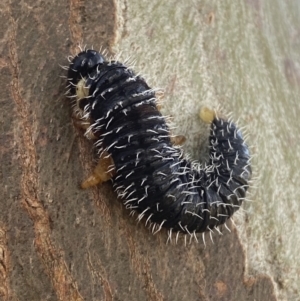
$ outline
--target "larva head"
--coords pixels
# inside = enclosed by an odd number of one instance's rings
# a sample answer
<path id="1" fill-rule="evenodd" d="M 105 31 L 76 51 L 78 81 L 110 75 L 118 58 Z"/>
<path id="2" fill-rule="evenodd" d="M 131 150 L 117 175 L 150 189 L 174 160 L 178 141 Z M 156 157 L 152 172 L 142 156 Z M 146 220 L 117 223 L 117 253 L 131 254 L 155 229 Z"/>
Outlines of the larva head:
<path id="1" fill-rule="evenodd" d="M 101 64 L 105 62 L 105 58 L 98 52 L 94 50 L 86 50 L 81 52 L 77 55 L 75 57 L 70 64 L 68 72 L 68 84 L 70 84 L 70 90 L 71 94 L 75 94 L 75 88 L 80 80 L 81 80 L 90 74 L 97 66 L 97 65 Z"/>

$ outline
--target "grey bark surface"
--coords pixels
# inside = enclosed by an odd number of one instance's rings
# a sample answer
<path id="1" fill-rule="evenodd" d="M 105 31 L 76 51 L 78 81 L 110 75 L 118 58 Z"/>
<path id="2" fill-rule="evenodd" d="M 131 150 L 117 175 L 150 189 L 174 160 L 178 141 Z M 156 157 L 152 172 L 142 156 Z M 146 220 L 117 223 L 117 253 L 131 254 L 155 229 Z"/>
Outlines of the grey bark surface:
<path id="1" fill-rule="evenodd" d="M 183 244 L 166 244 L 167 235 L 165 229 L 153 236 L 143 223 L 137 224 L 136 219 L 131 217 L 113 192 L 110 183 L 84 192 L 79 189 L 78 183 L 85 178 L 94 166 L 92 144 L 84 139 L 81 132 L 72 125 L 70 103 L 65 97 L 65 79 L 61 78 L 66 73 L 59 65 L 67 65 L 66 55 L 76 52 L 76 45 L 83 41 L 91 45 L 95 42 L 110 50 L 116 38 L 119 19 L 115 1 L 13 1 L 4 0 L 0 5 L 0 52 L 1 82 L 0 101 L 1 105 L 0 136 L 1 180 L 0 213 L 0 300 L 69 300 L 250 300 L 276 300 L 272 280 L 268 275 L 248 276 L 244 250 L 234 227 L 223 235 L 214 237 L 214 244 L 207 238 L 205 247 L 202 243 Z"/>

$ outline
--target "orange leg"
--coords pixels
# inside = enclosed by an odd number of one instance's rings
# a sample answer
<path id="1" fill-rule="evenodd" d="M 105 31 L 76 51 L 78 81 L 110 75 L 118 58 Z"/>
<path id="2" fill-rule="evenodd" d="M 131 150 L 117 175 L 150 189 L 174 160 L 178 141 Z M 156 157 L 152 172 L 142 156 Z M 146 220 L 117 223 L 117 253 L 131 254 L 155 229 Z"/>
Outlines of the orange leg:
<path id="1" fill-rule="evenodd" d="M 171 138 L 171 142 L 175 145 L 183 145 L 185 143 L 186 139 L 186 137 L 182 135 L 177 135 L 172 137 Z"/>
<path id="2" fill-rule="evenodd" d="M 162 106 L 162 101 L 164 97 L 164 92 L 162 91 L 156 91 L 155 96 L 156 94 L 157 102 L 157 109 L 160 111 L 162 109 L 163 105 Z"/>
<path id="3" fill-rule="evenodd" d="M 172 144 L 177 145 L 183 145 L 185 143 L 186 139 L 186 137 L 182 135 L 175 135 L 177 136 L 172 136 L 171 139 Z M 164 92 L 163 91 L 159 91 L 155 93 L 158 101 L 157 108 L 160 112 L 163 106 L 162 103 L 162 100 L 164 96 Z"/>
<path id="4" fill-rule="evenodd" d="M 115 175 L 115 168 L 113 160 L 111 156 L 106 153 L 104 153 L 100 158 L 98 163 L 93 172 L 86 180 L 81 183 L 81 188 L 84 189 L 100 184 L 109 180 Z"/>
<path id="5" fill-rule="evenodd" d="M 83 120 L 80 118 L 76 116 L 73 116 L 73 122 L 74 126 L 80 129 L 86 130 L 90 127 L 91 123 L 89 120 Z M 98 138 L 90 131 L 88 132 L 86 132 L 85 135 L 89 140 L 93 140 Z"/>

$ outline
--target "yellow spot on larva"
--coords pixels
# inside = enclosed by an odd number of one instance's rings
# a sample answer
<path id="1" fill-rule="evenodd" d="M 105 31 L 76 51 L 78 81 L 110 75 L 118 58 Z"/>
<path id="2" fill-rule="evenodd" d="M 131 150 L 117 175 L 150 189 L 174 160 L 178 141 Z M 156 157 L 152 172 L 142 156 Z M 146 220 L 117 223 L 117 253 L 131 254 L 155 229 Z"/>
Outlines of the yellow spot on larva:
<path id="1" fill-rule="evenodd" d="M 206 123 L 211 123 L 215 117 L 215 113 L 214 110 L 212 110 L 206 107 L 204 107 L 200 110 L 199 117 Z"/>

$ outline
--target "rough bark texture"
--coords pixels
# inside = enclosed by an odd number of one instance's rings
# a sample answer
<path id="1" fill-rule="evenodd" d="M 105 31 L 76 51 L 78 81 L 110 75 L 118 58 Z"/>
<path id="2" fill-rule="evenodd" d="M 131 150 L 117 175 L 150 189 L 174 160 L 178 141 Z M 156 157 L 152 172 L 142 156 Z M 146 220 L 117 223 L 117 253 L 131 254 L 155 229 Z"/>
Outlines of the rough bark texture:
<path id="1" fill-rule="evenodd" d="M 214 245 L 208 238 L 206 248 L 202 243 L 185 246 L 182 239 L 178 244 L 166 244 L 167 233 L 163 230 L 154 236 L 145 228 L 143 223 L 137 224 L 117 199 L 110 184 L 87 191 L 80 190 L 78 184 L 93 167 L 93 156 L 90 143 L 80 136 L 80 132 L 73 127 L 70 116 L 70 105 L 64 94 L 65 80 L 59 77 L 66 73 L 58 66 L 67 64 L 66 55 L 75 51 L 77 43 L 84 41 L 91 44 L 95 41 L 109 49 L 114 43 L 118 21 L 115 1 L 85 1 L 81 0 L 59 1 L 29 1 L 3 0 L 0 5 L 0 50 L 1 84 L 0 101 L 1 105 L 0 136 L 1 176 L 0 227 L 0 300 L 67 300 L 275 300 L 273 284 L 269 276 L 263 275 L 252 278 L 247 275 L 244 251 L 233 226 L 231 234 L 225 231 L 223 236 L 214 237 Z"/>

